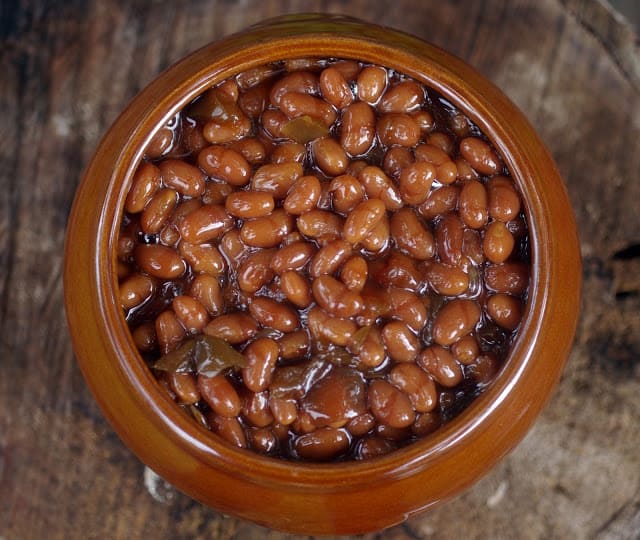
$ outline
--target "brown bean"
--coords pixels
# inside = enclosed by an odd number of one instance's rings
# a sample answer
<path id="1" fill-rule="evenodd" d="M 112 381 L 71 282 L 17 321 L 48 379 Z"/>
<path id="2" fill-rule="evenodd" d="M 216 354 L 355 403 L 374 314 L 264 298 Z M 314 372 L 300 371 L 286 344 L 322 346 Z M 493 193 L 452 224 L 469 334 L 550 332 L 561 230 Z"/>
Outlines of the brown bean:
<path id="1" fill-rule="evenodd" d="M 209 417 L 209 421 L 212 431 L 232 445 L 241 448 L 247 448 L 248 445 L 246 435 L 242 425 L 236 417 L 229 417 L 210 414 Z"/>
<path id="2" fill-rule="evenodd" d="M 405 289 L 397 288 L 389 288 L 388 293 L 390 301 L 390 306 L 394 317 L 406 323 L 414 331 L 419 332 L 423 329 L 427 321 L 427 309 L 424 302 L 414 293 Z"/>
<path id="3" fill-rule="evenodd" d="M 256 119 L 260 117 L 267 104 L 269 91 L 269 87 L 264 84 L 259 84 L 241 93 L 238 98 L 238 105 L 244 114 L 250 118 Z"/>
<path id="4" fill-rule="evenodd" d="M 297 217 L 297 229 L 306 237 L 320 241 L 328 241 L 340 237 L 343 227 L 343 221 L 341 217 L 329 211 L 313 209 Z"/>
<path id="5" fill-rule="evenodd" d="M 379 199 L 372 198 L 359 203 L 357 207 L 347 216 L 342 234 L 345 240 L 351 244 L 356 244 L 364 239 L 374 228 L 383 217 L 386 211 L 386 207 L 383 201 Z"/>
<path id="6" fill-rule="evenodd" d="M 291 425 L 297 418 L 297 407 L 295 399 L 276 398 L 271 396 L 269 400 L 269 406 L 276 422 L 284 426 Z"/>
<path id="7" fill-rule="evenodd" d="M 451 347 L 451 351 L 454 356 L 461 364 L 468 365 L 472 363 L 480 353 L 479 345 L 476 338 L 472 335 L 468 335 L 463 337 L 454 343 Z"/>
<path id="8" fill-rule="evenodd" d="M 520 211 L 521 205 L 520 197 L 516 191 L 512 180 L 503 176 L 497 176 L 490 179 L 487 183 L 487 187 L 489 203 L 488 209 L 490 217 L 496 220 L 505 222 L 516 219 Z"/>
<path id="9" fill-rule="evenodd" d="M 420 130 L 416 121 L 409 115 L 405 113 L 391 113 L 382 115 L 377 121 L 376 126 L 376 130 L 381 143 L 387 146 L 397 145 L 402 146 L 411 147 L 416 145 L 420 138 Z"/>
<path id="10" fill-rule="evenodd" d="M 502 168 L 500 160 L 498 156 L 488 143 L 477 137 L 468 137 L 461 140 L 460 145 L 460 152 L 463 158 L 477 171 L 482 174 L 487 175 L 497 174 Z"/>
<path id="11" fill-rule="evenodd" d="M 355 452 L 355 459 L 360 460 L 366 460 L 387 454 L 396 449 L 396 445 L 391 441 L 378 436 L 372 435 L 373 436 L 368 436 L 358 441 Z"/>
<path id="12" fill-rule="evenodd" d="M 249 311 L 257 322 L 265 327 L 269 327 L 284 333 L 290 332 L 299 327 L 300 322 L 296 311 L 288 305 L 266 297 L 254 297 L 249 304 Z"/>
<path id="13" fill-rule="evenodd" d="M 453 211 L 457 207 L 460 189 L 456 186 L 452 186 L 444 185 L 431 191 L 424 202 L 418 208 L 419 214 L 424 218 L 429 220 Z"/>
<path id="14" fill-rule="evenodd" d="M 411 115 L 417 123 L 420 129 L 423 133 L 431 131 L 434 127 L 435 123 L 433 115 L 429 111 L 422 109 L 418 109 L 420 110 L 412 111 Z"/>
<path id="15" fill-rule="evenodd" d="M 268 248 L 277 246 L 294 228 L 294 222 L 293 217 L 284 210 L 280 208 L 275 210 L 269 215 L 245 221 L 240 230 L 240 238 L 248 246 L 263 248 Z"/>
<path id="16" fill-rule="evenodd" d="M 350 82 L 355 80 L 358 75 L 360 71 L 360 66 L 358 62 L 354 60 L 339 60 L 331 63 L 332 67 L 338 70 L 346 81 Z"/>
<path id="17" fill-rule="evenodd" d="M 200 274 L 195 277 L 189 290 L 189 294 L 204 306 L 209 316 L 213 317 L 221 314 L 223 309 L 223 298 L 221 289 L 217 278 L 211 275 L 205 274 Z"/>
<path id="18" fill-rule="evenodd" d="M 389 211 L 395 211 L 399 209 L 404 205 L 399 191 L 389 177 L 379 167 L 373 166 L 366 166 L 359 172 L 358 179 L 364 188 L 366 193 L 369 198 L 378 198 L 382 200 Z"/>
<path id="19" fill-rule="evenodd" d="M 250 391 L 246 391 L 242 393 L 242 417 L 252 425 L 258 427 L 266 427 L 273 423 L 274 418 L 269 407 L 269 395 L 268 391 L 259 392 L 255 393 Z"/>
<path id="20" fill-rule="evenodd" d="M 483 251 L 489 261 L 498 264 L 505 262 L 509 257 L 513 251 L 515 243 L 515 239 L 505 224 L 499 221 L 493 221 L 486 227 L 482 247 Z"/>
<path id="21" fill-rule="evenodd" d="M 274 255 L 270 262 L 270 268 L 279 275 L 290 270 L 298 271 L 302 269 L 316 252 L 316 248 L 312 243 L 303 241 L 297 241 L 280 248 Z"/>
<path id="22" fill-rule="evenodd" d="M 366 102 L 370 104 L 375 104 L 383 93 L 386 87 L 387 81 L 387 72 L 383 67 L 377 66 L 367 66 L 360 71 L 357 78 L 358 98 L 362 101 Z"/>
<path id="23" fill-rule="evenodd" d="M 289 92 L 305 93 L 315 95 L 319 93 L 319 80 L 316 74 L 306 71 L 296 71 L 278 79 L 271 88 L 269 100 L 272 105 L 278 107 L 283 95 Z"/>
<path id="24" fill-rule="evenodd" d="M 472 364 L 468 368 L 468 373 L 479 385 L 486 386 L 494 379 L 498 372 L 500 367 L 500 363 L 497 357 L 492 353 L 486 353 L 478 356 Z"/>
<path id="25" fill-rule="evenodd" d="M 390 232 L 398 248 L 406 252 L 414 258 L 420 260 L 424 260 L 432 258 L 435 253 L 435 241 L 432 232 L 421 221 L 413 210 L 409 208 L 403 208 L 393 214 L 390 220 Z"/>
<path id="26" fill-rule="evenodd" d="M 251 449 L 257 452 L 268 455 L 273 453 L 277 448 L 278 440 L 271 429 L 265 427 L 263 428 L 253 428 L 248 430 L 247 437 Z"/>
<path id="27" fill-rule="evenodd" d="M 131 309 L 140 305 L 149 299 L 155 290 L 155 284 L 153 279 L 143 274 L 138 273 L 134 273 L 119 285 L 119 294 L 122 307 L 126 310 Z"/>
<path id="28" fill-rule="evenodd" d="M 419 342 L 417 337 L 411 330 L 407 324 L 401 321 L 393 321 L 388 323 L 382 328 L 381 335 L 389 356 L 396 362 L 413 362 L 419 351 Z"/>
<path id="29" fill-rule="evenodd" d="M 286 138 L 282 128 L 289 122 L 289 120 L 286 115 L 280 110 L 272 110 L 268 109 L 263 112 L 260 120 L 263 130 L 271 137 L 277 139 Z"/>
<path id="30" fill-rule="evenodd" d="M 373 110 L 367 103 L 361 102 L 355 102 L 348 106 L 343 112 L 341 120 L 340 141 L 342 148 L 351 156 L 357 156 L 366 154 L 373 144 L 375 139 L 376 127 L 375 114 Z"/>
<path id="31" fill-rule="evenodd" d="M 173 298 L 172 303 L 172 308 L 178 319 L 189 334 L 196 334 L 200 333 L 209 320 L 207 312 L 204 306 L 197 300 L 190 296 L 180 295 Z"/>
<path id="32" fill-rule="evenodd" d="M 300 215 L 315 208 L 320 198 L 322 190 L 321 184 L 317 177 L 313 175 L 308 175 L 304 176 L 300 176 L 292 186 L 289 191 L 283 203 L 283 207 L 290 215 Z"/>
<path id="33" fill-rule="evenodd" d="M 496 292 L 517 295 L 523 294 L 527 290 L 529 279 L 529 266 L 520 262 L 506 262 L 501 264 L 491 264 L 486 267 L 485 272 L 485 282 L 488 288 Z"/>
<path id="34" fill-rule="evenodd" d="M 266 160 L 267 154 L 267 149 L 262 141 L 253 137 L 246 137 L 244 138 L 229 144 L 228 148 L 237 152 L 250 164 L 253 165 L 262 164 Z"/>
<path id="35" fill-rule="evenodd" d="M 432 433 L 440 427 L 442 423 L 442 420 L 439 411 L 436 410 L 431 412 L 418 414 L 414 423 L 411 428 L 414 435 L 418 437 L 424 437 Z"/>
<path id="36" fill-rule="evenodd" d="M 313 432 L 302 435 L 295 439 L 294 446 L 296 453 L 302 458 L 317 461 L 327 461 L 333 459 L 347 451 L 349 447 L 349 436 L 342 430 L 329 427 L 324 427 Z"/>
<path id="37" fill-rule="evenodd" d="M 278 345 L 273 339 L 267 338 L 258 338 L 247 346 L 243 353 L 247 362 L 246 366 L 242 368 L 242 373 L 243 381 L 246 387 L 253 392 L 261 392 L 267 389 L 272 379 L 279 353 L 279 349 Z"/>
<path id="38" fill-rule="evenodd" d="M 206 177 L 200 169 L 184 161 L 176 159 L 168 159 L 159 163 L 159 168 L 162 178 L 163 184 L 167 187 L 174 189 L 183 195 L 190 197 L 199 197 L 204 191 Z"/>
<path id="39" fill-rule="evenodd" d="M 185 329 L 177 318 L 174 312 L 170 310 L 165 310 L 156 317 L 155 324 L 155 331 L 161 354 L 166 354 L 177 348 L 185 337 Z"/>
<path id="40" fill-rule="evenodd" d="M 174 140 L 174 131 L 167 126 L 163 126 L 156 132 L 145 148 L 145 156 L 151 159 L 157 159 L 169 152 Z"/>
<path id="41" fill-rule="evenodd" d="M 394 366 L 389 373 L 388 381 L 406 394 L 407 394 L 415 411 L 421 413 L 432 411 L 436 407 L 438 395 L 434 381 L 428 376 L 426 372 L 417 365 L 412 363 L 401 363 Z"/>
<path id="42" fill-rule="evenodd" d="M 353 418 L 347 423 L 345 427 L 349 433 L 353 436 L 358 437 L 362 437 L 364 436 L 375 427 L 375 419 L 372 414 L 368 413 L 363 414 Z"/>
<path id="43" fill-rule="evenodd" d="M 480 229 L 486 224 L 488 217 L 488 199 L 486 190 L 483 184 L 476 179 L 465 182 L 460 192 L 458 205 L 460 218 L 469 227 L 475 229 Z"/>
<path id="44" fill-rule="evenodd" d="M 136 263 L 140 269 L 149 275 L 163 279 L 174 279 L 181 276 L 186 270 L 186 265 L 184 261 L 173 249 L 160 245 L 141 245 L 137 246 L 134 253 Z"/>
<path id="45" fill-rule="evenodd" d="M 440 131 L 436 131 L 427 135 L 426 143 L 430 145 L 438 148 L 444 152 L 450 157 L 453 155 L 455 148 L 454 143 L 451 137 L 445 133 Z"/>
<path id="46" fill-rule="evenodd" d="M 231 344 L 239 344 L 244 342 L 254 336 L 257 332 L 257 324 L 253 317 L 243 312 L 232 313 L 221 315 L 211 320 L 203 329 L 204 334 L 220 338 Z"/>
<path id="47" fill-rule="evenodd" d="M 291 187 L 302 174 L 303 170 L 301 163 L 293 163 L 269 164 L 259 167 L 255 172 L 251 181 L 251 188 L 256 191 L 264 191 L 272 194 L 275 199 L 284 199 Z"/>
<path id="48" fill-rule="evenodd" d="M 455 162 L 458 174 L 458 179 L 465 181 L 478 180 L 479 176 L 477 172 L 473 169 L 467 161 L 462 158 L 457 158 Z"/>
<path id="49" fill-rule="evenodd" d="M 355 323 L 350 319 L 338 317 L 332 317 L 319 307 L 313 307 L 308 311 L 307 324 L 310 333 L 313 340 L 320 343 L 332 343 L 339 346 L 345 347 L 357 329 Z"/>
<path id="50" fill-rule="evenodd" d="M 204 193 L 200 199 L 191 199 L 182 203 L 183 205 L 187 202 L 197 202 L 205 204 L 215 204 L 224 205 L 225 202 L 228 195 L 232 193 L 234 189 L 229 183 L 207 182 Z"/>
<path id="51" fill-rule="evenodd" d="M 410 149 L 405 147 L 395 146 L 389 149 L 388 149 L 385 155 L 382 168 L 386 174 L 394 178 L 398 178 L 402 172 L 403 169 L 410 166 L 414 163 L 413 155 Z"/>
<path id="52" fill-rule="evenodd" d="M 334 139 L 330 137 L 324 137 L 314 140 L 311 144 L 311 150 L 313 158 L 317 166 L 326 174 L 330 176 L 337 176 L 343 174 L 346 170 L 349 161 L 347 156 L 341 145 Z"/>
<path id="53" fill-rule="evenodd" d="M 384 361 L 386 357 L 386 351 L 380 330 L 375 326 L 371 326 L 359 349 L 352 351 L 356 354 L 361 365 L 370 368 L 374 368 L 380 366 Z"/>
<path id="54" fill-rule="evenodd" d="M 448 296 L 459 296 L 469 289 L 469 277 L 460 267 L 448 265 L 444 263 L 436 262 L 432 262 L 425 268 L 425 276 L 432 289 L 438 294 Z"/>
<path id="55" fill-rule="evenodd" d="M 462 257 L 462 267 L 465 271 L 469 271 L 469 264 L 476 265 L 484 264 L 485 258 L 482 245 L 482 239 L 479 231 L 472 229 L 465 229 L 463 234 Z"/>
<path id="56" fill-rule="evenodd" d="M 141 212 L 160 188 L 161 182 L 160 170 L 154 164 L 147 162 L 142 162 L 134 175 L 130 189 L 125 200 L 125 211 L 131 213 L 137 213 Z"/>
<path id="57" fill-rule="evenodd" d="M 340 71 L 334 67 L 328 67 L 321 72 L 319 80 L 320 93 L 325 100 L 338 109 L 342 109 L 349 105 L 354 100 L 348 83 Z"/>
<path id="58" fill-rule="evenodd" d="M 280 99 L 279 107 L 285 114 L 289 118 L 296 118 L 302 116 L 308 116 L 313 119 L 318 121 L 328 127 L 336 120 L 337 114 L 333 106 L 320 98 L 315 97 L 308 94 L 295 92 L 286 92 Z"/>
<path id="59" fill-rule="evenodd" d="M 143 231 L 148 234 L 156 234 L 160 232 L 176 207 L 178 202 L 179 195 L 174 189 L 164 188 L 156 192 L 144 209 L 140 218 L 140 225 Z"/>
<path id="60" fill-rule="evenodd" d="M 418 357 L 417 364 L 428 373 L 441 385 L 448 388 L 456 386 L 463 380 L 463 374 L 460 366 L 452 355 L 449 350 L 437 345 L 433 345 L 424 349 Z"/>
<path id="61" fill-rule="evenodd" d="M 517 328 L 522 318 L 523 311 L 522 302 L 518 299 L 510 295 L 502 293 L 498 293 L 488 298 L 487 303 L 487 312 L 492 319 L 500 326 L 508 330 L 513 331 Z"/>
<path id="62" fill-rule="evenodd" d="M 346 214 L 353 210 L 364 198 L 365 194 L 364 186 L 353 176 L 346 174 L 335 177 L 331 182 L 329 189 L 332 195 L 333 207 L 335 211 L 342 214 Z"/>
<path id="63" fill-rule="evenodd" d="M 476 302 L 468 299 L 454 299 L 443 306 L 437 313 L 433 323 L 432 332 L 435 343 L 445 346 L 450 345 L 462 337 L 470 333 L 479 321 L 481 314 L 480 308 Z"/>
<path id="64" fill-rule="evenodd" d="M 250 248 L 243 243 L 240 237 L 240 231 L 234 228 L 224 234 L 220 241 L 219 248 L 228 262 L 231 268 L 236 269 L 244 259 L 250 252 Z"/>
<path id="65" fill-rule="evenodd" d="M 387 89 L 377 106 L 378 111 L 382 113 L 407 113 L 417 109 L 424 103 L 424 92 L 422 86 L 416 82 L 411 80 L 404 80 Z"/>
<path id="66" fill-rule="evenodd" d="M 288 163 L 303 163 L 307 154 L 307 150 L 305 145 L 291 141 L 286 141 L 277 145 L 271 154 L 270 161 L 275 164 Z"/>
<path id="67" fill-rule="evenodd" d="M 368 277 L 368 263 L 362 256 L 355 256 L 350 258 L 345 262 L 340 271 L 340 280 L 346 285 L 348 289 L 359 293 L 364 287 Z"/>
<path id="68" fill-rule="evenodd" d="M 174 372 L 170 372 L 168 376 L 169 383 L 172 390 L 176 395 L 180 403 L 185 404 L 192 405 L 198 402 L 201 398 L 197 385 L 196 377 L 192 373 Z"/>
<path id="69" fill-rule="evenodd" d="M 345 260 L 351 255 L 352 247 L 348 242 L 340 239 L 336 239 L 324 245 L 314 256 L 311 261 L 309 268 L 309 275 L 314 278 L 324 274 L 331 274 L 335 273 Z"/>
<path id="70" fill-rule="evenodd" d="M 414 290 L 418 289 L 421 285 L 423 281 L 423 276 L 421 270 L 417 267 L 416 262 L 413 258 L 394 250 L 388 258 L 376 269 L 371 271 L 371 273 L 378 283 L 385 287 L 392 286 Z"/>
<path id="71" fill-rule="evenodd" d="M 456 165 L 445 151 L 438 147 L 431 144 L 422 144 L 415 148 L 414 153 L 416 161 L 421 162 L 429 162 L 436 166 L 436 175 L 435 179 L 442 184 L 447 185 L 453 183 L 456 179 L 458 174 Z"/>
<path id="72" fill-rule="evenodd" d="M 250 118 L 242 114 L 239 118 L 222 121 L 211 120 L 206 123 L 203 129 L 203 136 L 210 144 L 224 144 L 236 141 L 246 136 L 251 132 L 252 124 Z"/>
<path id="73" fill-rule="evenodd" d="M 368 326 L 376 324 L 379 318 L 388 316 L 390 313 L 390 301 L 386 289 L 382 289 L 370 280 L 365 286 L 361 294 L 363 301 L 363 308 L 356 320 L 359 326 Z"/>
<path id="74" fill-rule="evenodd" d="M 271 213 L 275 207 L 275 203 L 273 197 L 270 193 L 251 191 L 237 191 L 232 193 L 226 198 L 225 207 L 226 211 L 231 215 L 243 219 L 248 219 L 262 217 Z"/>
<path id="75" fill-rule="evenodd" d="M 371 411 L 378 421 L 385 425 L 395 428 L 403 428 L 411 425 L 415 418 L 415 412 L 408 396 L 400 390 L 384 380 L 379 379 L 375 379 L 370 382 L 368 395 L 369 407 Z"/>
<path id="76" fill-rule="evenodd" d="M 280 357 L 285 360 L 299 359 L 304 357 L 306 355 L 309 348 L 309 336 L 306 330 L 299 330 L 285 334 L 278 339 Z"/>
<path id="77" fill-rule="evenodd" d="M 234 220 L 226 211 L 224 206 L 216 204 L 206 204 L 194 210 L 179 220 L 178 227 L 183 240 L 192 244 L 200 244 L 218 239 L 227 231 L 232 228 L 234 224 Z"/>
<path id="78" fill-rule="evenodd" d="M 244 186 L 249 182 L 252 170 L 250 165 L 243 155 L 235 150 L 221 146 L 212 145 L 202 150 L 198 155 L 198 165 L 212 178 L 221 180 L 235 186 Z"/>
<path id="79" fill-rule="evenodd" d="M 274 255 L 274 250 L 259 250 L 249 255 L 239 266 L 237 273 L 237 280 L 239 288 L 246 293 L 252 294 L 271 281 L 275 275 L 270 266 L 271 260 Z"/>
<path id="80" fill-rule="evenodd" d="M 178 247 L 180 254 L 184 259 L 190 265 L 192 270 L 197 273 L 205 273 L 214 276 L 218 276 L 224 273 L 226 266 L 224 258 L 216 246 L 209 244 L 192 244 L 182 241 Z"/>
<path id="81" fill-rule="evenodd" d="M 242 403 L 238 394 L 235 389 L 223 373 L 221 373 L 213 377 L 207 377 L 199 374 L 197 381 L 198 387 L 204 400 L 217 415 L 229 418 L 235 417 L 240 414 L 242 407 Z"/>
<path id="82" fill-rule="evenodd" d="M 417 162 L 409 165 L 402 169 L 399 180 L 400 193 L 404 202 L 409 205 L 420 205 L 425 201 L 429 194 L 431 189 L 432 183 L 436 176 L 436 169 L 431 163 L 423 162 Z"/>
<path id="83" fill-rule="evenodd" d="M 436 227 L 436 244 L 438 256 L 442 262 L 452 265 L 456 265 L 460 264 L 462 256 L 462 247 L 464 230 L 464 226 L 457 214 L 450 213 L 446 215 L 441 219 Z"/>
<path id="84" fill-rule="evenodd" d="M 329 313 L 338 317 L 345 318 L 351 317 L 357 314 L 362 308 L 362 297 L 357 293 L 348 289 L 343 283 L 328 275 L 322 275 L 313 281 L 312 286 L 313 295 L 319 306 Z"/>
<path id="85" fill-rule="evenodd" d="M 132 330 L 132 334 L 133 340 L 137 348 L 142 352 L 150 352 L 157 348 L 158 344 L 154 322 L 149 321 L 141 324 Z"/>

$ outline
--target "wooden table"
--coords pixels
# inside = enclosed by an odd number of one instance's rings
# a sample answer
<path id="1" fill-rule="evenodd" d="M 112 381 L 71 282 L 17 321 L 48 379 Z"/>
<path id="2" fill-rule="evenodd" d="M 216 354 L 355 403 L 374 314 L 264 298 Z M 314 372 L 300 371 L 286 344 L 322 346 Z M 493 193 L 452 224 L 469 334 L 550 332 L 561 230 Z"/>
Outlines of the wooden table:
<path id="1" fill-rule="evenodd" d="M 491 473 L 457 500 L 397 527 L 365 538 L 400 539 L 433 538 L 561 538 L 636 539 L 640 537 L 640 54 L 637 37 L 601 0 L 369 1 L 243 1 L 42 0 L 3 1 L 0 12 L 0 540 L 32 539 L 141 538 L 286 538 L 281 534 L 224 516 L 185 497 L 153 475 L 124 446 L 103 419 L 76 366 L 66 328 L 62 297 L 62 249 L 66 220 L 78 180 L 101 135 L 131 97 L 168 65 L 201 45 L 267 17 L 303 10 L 340 12 L 405 30 L 442 46 L 466 60 L 499 85 L 526 113 L 554 154 L 567 184 L 580 228 L 584 261 L 583 313 L 573 353 L 555 397 L 528 437 Z"/>

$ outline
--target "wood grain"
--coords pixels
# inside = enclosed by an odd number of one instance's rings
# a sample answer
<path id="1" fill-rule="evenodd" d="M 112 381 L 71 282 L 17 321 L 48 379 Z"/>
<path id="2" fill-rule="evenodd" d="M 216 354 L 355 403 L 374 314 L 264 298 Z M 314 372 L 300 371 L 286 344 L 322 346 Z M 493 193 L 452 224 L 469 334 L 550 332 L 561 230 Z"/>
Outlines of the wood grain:
<path id="1" fill-rule="evenodd" d="M 525 441 L 489 475 L 457 500 L 388 531 L 364 536 L 368 539 L 464 538 L 639 538 L 640 522 L 640 294 L 637 276 L 640 253 L 640 151 L 640 54 L 636 35 L 599 0 L 451 0 L 446 2 L 274 1 L 183 0 L 178 2 L 107 0 L 5 0 L 0 8 L 0 496 L 0 538 L 6 540 L 36 538 L 195 538 L 278 539 L 291 537 L 224 516 L 185 497 L 148 472 L 111 431 L 86 388 L 75 363 L 65 324 L 61 284 L 62 250 L 67 216 L 81 172 L 102 134 L 130 99 L 162 70 L 191 50 L 267 17 L 300 10 L 343 13 L 402 29 L 442 46 L 466 60 L 499 85 L 524 111 L 550 148 L 563 175 L 579 222 L 584 260 L 583 316 L 572 358 L 551 404 Z"/>

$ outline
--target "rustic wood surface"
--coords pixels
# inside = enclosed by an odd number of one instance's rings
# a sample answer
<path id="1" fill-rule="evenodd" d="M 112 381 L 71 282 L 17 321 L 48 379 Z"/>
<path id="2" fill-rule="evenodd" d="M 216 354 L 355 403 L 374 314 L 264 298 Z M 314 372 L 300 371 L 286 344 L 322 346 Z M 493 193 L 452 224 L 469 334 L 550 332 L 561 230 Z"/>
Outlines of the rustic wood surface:
<path id="1" fill-rule="evenodd" d="M 67 216 L 78 180 L 99 139 L 124 105 L 164 68 L 197 47 L 269 16 L 305 10 L 340 12 L 403 29 L 438 44 L 465 59 L 502 88 L 520 106 L 548 144 L 564 176 L 579 223 L 584 261 L 583 313 L 573 353 L 555 397 L 530 434 L 498 467 L 471 489 L 451 503 L 389 530 L 364 537 L 392 540 L 424 538 L 515 539 L 640 539 L 640 49 L 632 28 L 613 15 L 605 0 L 365 1 L 182 0 L 177 2 L 108 0 L 3 0 L 0 4 L 0 540 L 114 538 L 157 538 L 283 539 L 291 537 L 224 516 L 189 499 L 161 481 L 129 452 L 102 417 L 76 366 L 66 328 L 62 297 L 62 247 Z"/>

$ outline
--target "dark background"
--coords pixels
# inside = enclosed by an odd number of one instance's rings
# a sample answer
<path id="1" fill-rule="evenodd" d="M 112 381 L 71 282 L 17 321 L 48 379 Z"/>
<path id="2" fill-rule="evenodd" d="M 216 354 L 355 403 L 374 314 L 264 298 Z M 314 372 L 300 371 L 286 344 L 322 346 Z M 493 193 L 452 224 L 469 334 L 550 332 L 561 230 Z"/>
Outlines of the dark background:
<path id="1" fill-rule="evenodd" d="M 450 503 L 389 530 L 364 536 L 389 540 L 425 538 L 640 539 L 640 259 L 640 53 L 636 32 L 602 0 L 474 0 L 373 2 L 362 0 L 330 1 L 185 0 L 174 2 L 109 0 L 63 1 L 0 2 L 0 539 L 189 538 L 282 539 L 288 536 L 222 515 L 187 498 L 156 477 L 138 461 L 111 431 L 86 387 L 74 360 L 65 323 L 62 286 L 63 243 L 66 221 L 77 183 L 101 136 L 129 100 L 160 72 L 193 49 L 270 16 L 297 11 L 339 12 L 399 28 L 440 45 L 466 60 L 504 90 L 526 114 L 550 149 L 565 180 L 580 229 L 584 268 L 583 309 L 575 345 L 557 392 L 532 431 L 512 453 L 474 487 Z M 638 2 L 626 2 L 637 13 Z"/>

